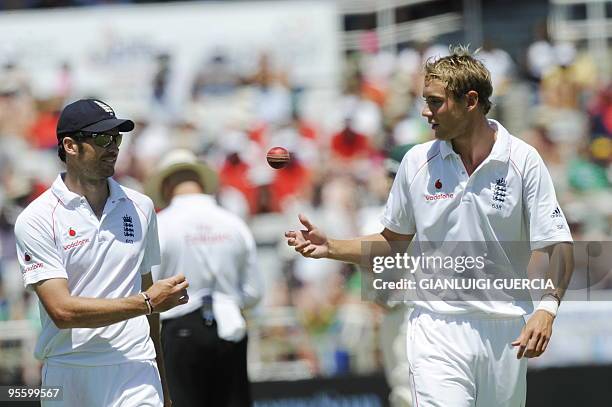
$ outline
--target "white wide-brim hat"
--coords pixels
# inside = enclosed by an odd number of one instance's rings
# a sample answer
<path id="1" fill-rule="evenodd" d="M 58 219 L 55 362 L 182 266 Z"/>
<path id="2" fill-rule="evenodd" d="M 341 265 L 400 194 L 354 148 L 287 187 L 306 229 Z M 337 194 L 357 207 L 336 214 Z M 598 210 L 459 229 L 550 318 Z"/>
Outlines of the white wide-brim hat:
<path id="1" fill-rule="evenodd" d="M 169 203 L 163 198 L 161 189 L 163 182 L 167 177 L 179 171 L 188 170 L 195 172 L 199 177 L 203 187 L 205 194 L 214 194 L 218 186 L 218 176 L 216 172 L 206 164 L 198 159 L 194 153 L 186 149 L 175 149 L 163 156 L 156 170 L 145 184 L 145 192 L 153 201 L 157 208 L 165 208 Z"/>

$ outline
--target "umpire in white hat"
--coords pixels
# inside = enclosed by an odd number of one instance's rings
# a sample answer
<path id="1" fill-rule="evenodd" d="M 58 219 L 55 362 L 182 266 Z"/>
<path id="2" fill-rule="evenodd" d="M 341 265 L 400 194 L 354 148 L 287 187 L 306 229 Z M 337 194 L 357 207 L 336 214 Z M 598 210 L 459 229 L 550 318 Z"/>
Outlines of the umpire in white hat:
<path id="1" fill-rule="evenodd" d="M 200 406 L 235 407 L 252 405 L 246 365 L 247 345 L 246 325 L 242 311 L 255 305 L 262 296 L 262 283 L 257 269 L 255 242 L 246 224 L 237 216 L 217 205 L 213 196 L 218 182 L 216 173 L 190 151 L 180 149 L 169 152 L 160 162 L 158 169 L 146 186 L 146 191 L 161 210 L 158 216 L 162 264 L 152 270 L 158 280 L 179 270 L 190 280 L 189 295 L 192 301 L 162 315 L 162 339 L 170 392 L 175 407 Z"/>

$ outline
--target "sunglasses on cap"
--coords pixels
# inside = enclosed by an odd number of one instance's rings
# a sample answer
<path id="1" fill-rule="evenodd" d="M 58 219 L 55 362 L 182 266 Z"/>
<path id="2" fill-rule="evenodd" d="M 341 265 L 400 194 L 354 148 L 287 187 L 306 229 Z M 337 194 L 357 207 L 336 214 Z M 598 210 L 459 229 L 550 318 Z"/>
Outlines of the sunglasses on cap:
<path id="1" fill-rule="evenodd" d="M 116 146 L 119 147 L 122 141 L 122 133 L 114 134 L 105 133 L 101 133 L 79 132 L 79 138 L 92 138 L 95 145 L 104 148 L 110 147 L 111 143 L 115 142 Z"/>

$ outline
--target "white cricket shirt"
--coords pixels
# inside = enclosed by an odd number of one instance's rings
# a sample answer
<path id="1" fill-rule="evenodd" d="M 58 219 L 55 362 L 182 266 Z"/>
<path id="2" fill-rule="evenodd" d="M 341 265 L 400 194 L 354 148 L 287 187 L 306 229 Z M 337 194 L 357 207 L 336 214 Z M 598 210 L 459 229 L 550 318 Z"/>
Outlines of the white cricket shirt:
<path id="1" fill-rule="evenodd" d="M 57 278 L 67 279 L 71 296 L 102 298 L 122 298 L 137 294 L 141 291 L 141 275 L 148 273 L 153 265 L 159 264 L 160 257 L 156 218 L 152 201 L 144 195 L 120 185 L 112 179 L 108 179 L 110 194 L 105 205 L 101 219 L 97 218 L 85 198 L 68 190 L 63 181 L 63 173 L 55 181 L 52 186 L 26 208 L 17 219 L 15 226 L 18 257 L 25 287 L 46 279 Z M 91 366 L 116 364 L 131 360 L 155 359 L 155 350 L 149 335 L 149 325 L 146 316 L 136 317 L 104 327 L 60 329 L 53 322 L 41 303 L 40 308 L 42 330 L 34 353 L 38 359 L 58 363 Z"/>
<path id="2" fill-rule="evenodd" d="M 152 268 L 155 279 L 164 279 L 183 272 L 189 282 L 188 292 L 190 299 L 188 303 L 176 307 L 161 314 L 162 319 L 174 318 L 191 313 L 202 306 L 202 296 L 220 293 L 231 299 L 240 308 L 247 308 L 256 304 L 262 296 L 262 283 L 258 272 L 255 242 L 249 229 L 242 219 L 217 205 L 212 196 L 201 194 L 187 194 L 174 197 L 170 205 L 158 214 L 160 242 L 162 257 L 161 266 Z"/>
<path id="3" fill-rule="evenodd" d="M 520 275 L 526 277 L 526 269 L 531 255 L 530 250 L 538 249 L 559 241 L 572 242 L 568 225 L 557 201 L 551 178 L 540 156 L 533 147 L 513 136 L 497 121 L 489 120 L 489 124 L 497 130 L 496 140 L 490 154 L 469 177 L 459 155 L 454 152 L 450 142 L 437 140 L 418 145 L 409 150 L 403 159 L 391 190 L 383 217 L 381 221 L 386 228 L 399 234 L 415 234 L 414 246 L 418 252 L 419 242 L 518 242 L 502 246 L 506 252 L 502 253 Z M 438 300 L 434 301 L 415 301 L 415 305 L 423 307 L 435 312 L 448 313 L 482 312 L 509 316 L 522 315 L 531 311 L 532 304 L 514 301 L 488 301 L 450 302 Z"/>

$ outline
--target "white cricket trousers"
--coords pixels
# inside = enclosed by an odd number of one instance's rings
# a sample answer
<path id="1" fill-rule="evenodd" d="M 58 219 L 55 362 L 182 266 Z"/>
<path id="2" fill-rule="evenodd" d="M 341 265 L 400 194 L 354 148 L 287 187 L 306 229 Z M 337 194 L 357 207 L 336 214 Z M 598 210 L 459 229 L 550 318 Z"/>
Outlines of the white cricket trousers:
<path id="1" fill-rule="evenodd" d="M 511 318 L 496 318 L 471 315 L 450 315 L 434 313 L 418 308 L 413 311 L 409 319 L 407 349 L 412 385 L 414 407 L 525 407 L 527 358 L 516 359 L 517 350 L 511 344 L 519 335 L 525 323 L 523 317 Z"/>
<path id="2" fill-rule="evenodd" d="M 151 360 L 132 361 L 115 365 L 101 366 L 80 366 L 48 363 L 44 363 L 42 370 L 42 386 L 63 386 L 63 401 L 43 401 L 40 407 L 163 407 L 163 393 L 159 373 L 155 361 Z"/>

